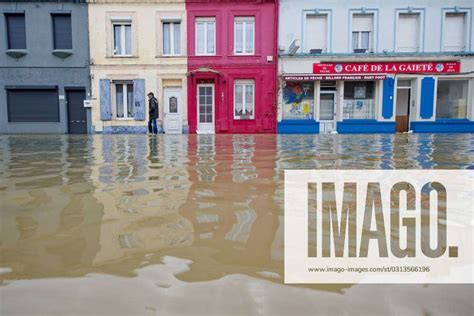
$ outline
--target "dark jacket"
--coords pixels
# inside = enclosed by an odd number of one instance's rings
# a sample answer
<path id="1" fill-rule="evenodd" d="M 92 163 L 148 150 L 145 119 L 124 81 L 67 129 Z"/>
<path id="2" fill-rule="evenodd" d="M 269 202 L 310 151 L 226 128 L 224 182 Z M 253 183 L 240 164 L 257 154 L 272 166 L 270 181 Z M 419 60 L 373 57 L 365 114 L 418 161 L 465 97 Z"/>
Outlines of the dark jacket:
<path id="1" fill-rule="evenodd" d="M 154 97 L 152 97 L 149 101 L 149 119 L 157 119 L 159 115 L 158 104 L 158 100 Z"/>

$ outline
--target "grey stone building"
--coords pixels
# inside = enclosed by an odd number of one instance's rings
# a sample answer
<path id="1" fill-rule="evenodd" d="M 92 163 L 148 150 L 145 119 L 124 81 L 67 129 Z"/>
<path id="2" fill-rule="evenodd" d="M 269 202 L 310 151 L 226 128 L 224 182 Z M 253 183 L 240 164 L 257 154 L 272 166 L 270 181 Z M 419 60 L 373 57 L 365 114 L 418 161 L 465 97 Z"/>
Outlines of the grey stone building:
<path id="1" fill-rule="evenodd" d="M 10 1 L 0 0 L 0 34 L 0 61 L 0 133 L 85 133 L 90 131 L 90 110 L 84 100 L 89 99 L 90 87 L 88 25 L 88 12 L 86 0 L 46 1 Z"/>

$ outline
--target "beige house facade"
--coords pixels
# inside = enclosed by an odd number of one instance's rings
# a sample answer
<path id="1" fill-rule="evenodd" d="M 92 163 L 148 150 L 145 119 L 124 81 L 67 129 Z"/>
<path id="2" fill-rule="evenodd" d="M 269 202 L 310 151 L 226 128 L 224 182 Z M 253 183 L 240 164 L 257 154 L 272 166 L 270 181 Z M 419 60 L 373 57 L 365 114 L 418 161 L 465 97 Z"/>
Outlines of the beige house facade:
<path id="1" fill-rule="evenodd" d="M 159 130 L 172 134 L 187 133 L 186 78 L 187 67 L 186 44 L 186 13 L 184 0 L 91 0 L 88 7 L 90 20 L 89 27 L 90 40 L 91 86 L 92 130 L 97 133 L 146 133 L 148 121 L 148 93 L 153 92 L 159 103 L 159 115 L 158 120 Z"/>

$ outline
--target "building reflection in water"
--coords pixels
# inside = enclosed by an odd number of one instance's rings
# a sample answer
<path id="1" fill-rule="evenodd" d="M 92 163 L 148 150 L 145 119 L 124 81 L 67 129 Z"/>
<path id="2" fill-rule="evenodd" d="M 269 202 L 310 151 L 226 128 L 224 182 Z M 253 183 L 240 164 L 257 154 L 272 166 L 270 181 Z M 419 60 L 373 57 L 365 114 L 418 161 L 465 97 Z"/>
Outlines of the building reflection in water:
<path id="1" fill-rule="evenodd" d="M 197 281 L 217 279 L 226 275 L 239 273 L 283 282 L 283 182 L 285 169 L 373 169 L 474 168 L 474 139 L 465 135 L 406 135 L 180 135 L 150 136 L 141 135 L 49 136 L 0 136 L 0 254 L 0 267 L 10 267 L 12 272 L 0 275 L 6 279 L 75 276 L 96 272 L 130 276 L 140 267 L 160 263 L 165 255 L 191 260 L 190 270 L 176 276 L 183 281 Z"/>

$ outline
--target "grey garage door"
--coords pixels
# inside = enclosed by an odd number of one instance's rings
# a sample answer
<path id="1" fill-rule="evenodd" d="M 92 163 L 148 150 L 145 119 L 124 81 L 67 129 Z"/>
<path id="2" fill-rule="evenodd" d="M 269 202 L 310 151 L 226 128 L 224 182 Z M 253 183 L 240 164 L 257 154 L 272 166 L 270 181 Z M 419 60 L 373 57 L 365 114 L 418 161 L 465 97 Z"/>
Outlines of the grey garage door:
<path id="1" fill-rule="evenodd" d="M 57 88 L 31 89 L 7 89 L 8 115 L 8 122 L 59 122 L 59 105 Z"/>

